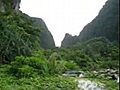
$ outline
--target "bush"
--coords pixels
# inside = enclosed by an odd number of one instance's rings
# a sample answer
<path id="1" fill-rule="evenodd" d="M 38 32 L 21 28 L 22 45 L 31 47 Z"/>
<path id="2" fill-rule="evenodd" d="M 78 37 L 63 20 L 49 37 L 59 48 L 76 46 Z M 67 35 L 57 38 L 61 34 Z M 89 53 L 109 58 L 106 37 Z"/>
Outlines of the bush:
<path id="1" fill-rule="evenodd" d="M 44 57 L 43 55 L 42 57 L 41 53 L 38 57 L 38 54 L 34 54 L 35 56 L 28 57 L 20 56 L 16 57 L 16 60 L 12 62 L 11 63 L 11 67 L 9 72 L 18 77 L 27 77 L 34 76 L 34 74 L 39 74 L 43 75 L 47 73 L 48 73 L 48 65 L 46 64 L 48 64 Z"/>
<path id="2" fill-rule="evenodd" d="M 0 46 L 0 63 L 8 63 L 15 59 L 16 56 L 22 55 L 27 56 L 31 55 L 32 51 L 37 50 L 39 47 L 40 49 L 39 42 L 39 37 L 40 29 L 32 26 L 32 21 L 30 19 L 23 15 L 16 15 L 9 13 L 10 14 L 6 13 L 0 13 L 0 43 L 1 41 Z"/>
<path id="3" fill-rule="evenodd" d="M 34 72 L 34 68 L 31 67 L 27 65 L 23 65 L 22 67 L 18 68 L 16 75 L 18 77 L 29 77 L 34 76 L 32 75 L 36 72 Z"/>
<path id="4" fill-rule="evenodd" d="M 79 66 L 73 61 L 65 61 L 65 65 L 66 69 L 71 70 L 79 70 Z"/>
<path id="5" fill-rule="evenodd" d="M 17 79 L 9 75 L 7 76 L 3 76 L 1 77 L 0 75 L 0 90 L 12 90 L 10 89 L 15 90 L 76 90 L 77 86 L 77 85 L 74 79 L 72 78 L 57 76 L 52 76 L 46 77 L 46 76 L 44 77 L 38 76 L 31 78 L 23 78 Z"/>

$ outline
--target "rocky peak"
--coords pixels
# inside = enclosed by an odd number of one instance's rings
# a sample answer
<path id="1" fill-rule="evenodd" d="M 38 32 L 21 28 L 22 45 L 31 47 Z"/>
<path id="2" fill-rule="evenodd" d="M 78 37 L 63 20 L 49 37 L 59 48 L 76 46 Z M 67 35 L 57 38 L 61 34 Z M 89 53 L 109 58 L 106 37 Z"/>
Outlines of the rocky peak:
<path id="1" fill-rule="evenodd" d="M 11 6 L 14 11 L 14 12 L 18 12 L 20 7 L 20 4 L 21 0 L 12 0 L 11 2 Z"/>
<path id="2" fill-rule="evenodd" d="M 70 46 L 76 43 L 77 39 L 77 36 L 73 36 L 70 34 L 66 33 L 61 45 L 61 47 L 65 47 Z"/>
<path id="3" fill-rule="evenodd" d="M 46 23 L 40 18 L 32 17 L 30 18 L 34 21 L 33 25 L 34 23 L 34 26 L 42 29 L 42 32 L 40 34 L 40 41 L 41 39 L 40 43 L 41 47 L 45 49 L 50 49 L 55 48 L 55 43 L 53 37 L 51 33 L 48 29 Z"/>
<path id="4" fill-rule="evenodd" d="M 103 7 L 99 12 L 99 14 L 89 23 L 85 26 L 78 36 L 79 37 L 75 37 L 78 39 L 74 39 L 74 37 L 72 40 L 72 37 L 66 39 L 65 40 L 66 36 L 62 42 L 62 45 L 60 46 L 64 46 L 65 45 L 66 47 L 72 45 L 79 43 L 84 42 L 91 39 L 99 37 L 104 37 L 108 39 L 110 41 L 117 45 L 119 42 L 119 0 L 108 0 Z"/>

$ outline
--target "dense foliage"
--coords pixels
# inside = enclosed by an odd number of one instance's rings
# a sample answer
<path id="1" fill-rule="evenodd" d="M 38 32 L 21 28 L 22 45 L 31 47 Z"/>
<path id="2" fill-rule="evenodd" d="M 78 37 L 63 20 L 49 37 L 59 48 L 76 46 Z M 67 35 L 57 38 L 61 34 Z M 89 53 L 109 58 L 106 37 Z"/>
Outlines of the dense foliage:
<path id="1" fill-rule="evenodd" d="M 32 51 L 37 49 L 38 47 L 39 49 L 39 39 L 40 41 L 39 37 L 40 29 L 32 26 L 32 21 L 23 15 L 15 15 L 12 13 L 0 13 L 0 43 L 1 41 L 0 46 L 0 63 L 5 63 L 9 62 L 15 58 L 15 57 L 19 55 L 23 55 L 27 56 L 31 54 Z"/>
<path id="2" fill-rule="evenodd" d="M 67 68 L 72 69 L 68 67 L 70 66 L 77 67 L 77 69 L 79 69 L 75 63 L 72 62 L 71 61 L 69 66 L 69 62 L 61 61 L 57 61 L 56 58 L 57 53 L 53 53 L 49 58 L 49 60 L 46 60 L 44 56 L 41 51 L 40 51 L 32 53 L 32 56 L 28 57 L 20 56 L 16 57 L 16 60 L 11 62 L 11 64 L 7 65 L 1 65 L 0 68 L 0 89 L 4 90 L 8 90 L 14 88 L 14 90 L 22 90 L 20 89 L 26 90 L 30 90 L 28 89 L 35 90 L 33 89 L 40 90 L 59 90 L 75 90 L 77 88 L 77 84 L 74 78 L 66 77 L 61 76 L 62 72 Z M 66 65 L 67 63 L 67 67 Z"/>
<path id="3" fill-rule="evenodd" d="M 83 43 L 78 43 L 80 44 L 75 45 L 72 47 L 65 48 L 55 49 L 52 51 L 49 50 L 45 51 L 45 55 L 48 56 L 51 52 L 55 51 L 53 52 L 58 52 L 58 53 L 61 57 L 63 59 L 69 61 L 73 61 L 78 64 L 80 68 L 83 69 L 88 70 L 92 70 L 104 68 L 117 68 L 115 69 L 119 68 L 119 50 L 117 46 L 113 46 L 115 45 L 112 43 L 107 39 L 103 37 L 98 38 L 92 39 Z"/>
<path id="4" fill-rule="evenodd" d="M 8 70 L 9 73 L 19 78 L 24 77 L 34 77 L 36 75 L 40 75 L 42 76 L 47 75 L 51 75 L 60 74 L 60 75 L 67 70 L 79 70 L 79 68 L 76 63 L 72 62 L 74 61 L 70 61 L 58 60 L 56 59 L 57 53 L 52 53 L 47 61 L 44 56 L 41 52 L 42 51 L 37 51 L 39 52 L 33 52 L 35 53 L 31 56 L 29 57 L 20 56 L 16 57 L 16 60 L 11 62 L 11 64 Z"/>
<path id="5" fill-rule="evenodd" d="M 19 79 L 13 76 L 8 75 L 1 71 L 1 70 L 5 69 L 0 67 L 0 89 L 3 90 L 12 90 L 10 89 L 15 90 L 75 90 L 77 85 L 76 84 L 76 83 L 73 78 L 57 76 L 48 76 L 50 77 L 46 76 L 44 77 L 40 76 L 37 76 L 33 78 L 34 77 L 28 78 L 21 78 Z"/>
<path id="6" fill-rule="evenodd" d="M 77 90 L 78 88 L 77 82 L 78 78 L 76 77 L 65 77 L 61 75 L 67 71 L 71 70 L 80 71 L 78 70 L 85 72 L 86 74 L 85 73 L 86 78 L 91 79 L 95 81 L 100 80 L 98 81 L 104 84 L 105 84 L 108 89 L 109 90 L 119 90 L 118 84 L 117 84 L 115 80 L 110 80 L 106 74 L 102 75 L 97 74 L 93 73 L 93 71 L 97 71 L 98 72 L 102 69 L 113 69 L 118 70 L 119 66 L 119 51 L 118 46 L 116 46 L 111 42 L 108 40 L 117 39 L 113 36 L 109 36 L 111 37 L 107 39 L 104 37 L 102 37 L 90 39 L 85 42 L 79 43 L 71 47 L 61 48 L 54 48 L 54 44 L 52 37 L 45 24 L 41 19 L 37 18 L 32 18 L 32 19 L 28 16 L 20 12 L 19 14 L 15 13 L 14 14 L 10 7 L 9 10 L 11 11 L 1 12 L 0 12 L 0 90 Z M 73 45 L 78 39 L 75 35 L 75 38 L 68 34 L 66 34 L 67 40 L 69 40 L 69 43 L 65 43 L 67 44 L 72 43 L 69 45 Z M 117 24 L 111 24 L 110 22 L 111 27 L 107 28 L 112 30 L 114 29 L 117 30 L 116 27 Z M 10 4 L 11 3 L 5 2 L 7 0 L 2 0 L 0 3 L 1 4 L 2 1 L 6 6 L 8 8 Z M 41 49 L 40 42 L 43 43 L 45 49 L 47 49 L 47 50 Z M 105 27 L 100 25 L 99 29 L 101 27 L 105 29 Z M 111 2 L 116 3 L 112 0 L 108 0 Z M 73 37 L 74 41 L 70 41 Z M 113 31 L 113 33 L 109 32 L 109 33 L 113 34 L 115 32 Z M 119 70 L 118 72 L 114 74 L 119 74 Z M 101 10 L 102 13 L 105 10 Z M 111 11 L 115 13 L 117 12 L 115 11 Z M 113 28 L 111 29 L 112 25 L 113 25 Z M 53 48 L 54 49 L 48 49 L 49 48 Z M 0 6 L 0 11 L 1 11 L 1 7 Z M 109 6 L 108 1 L 107 4 Z M 112 7 L 112 9 L 114 8 L 116 7 Z M 105 18 L 105 20 L 109 20 L 107 19 Z M 43 32 L 40 31 L 43 30 Z M 41 35 L 42 37 L 39 36 Z"/>

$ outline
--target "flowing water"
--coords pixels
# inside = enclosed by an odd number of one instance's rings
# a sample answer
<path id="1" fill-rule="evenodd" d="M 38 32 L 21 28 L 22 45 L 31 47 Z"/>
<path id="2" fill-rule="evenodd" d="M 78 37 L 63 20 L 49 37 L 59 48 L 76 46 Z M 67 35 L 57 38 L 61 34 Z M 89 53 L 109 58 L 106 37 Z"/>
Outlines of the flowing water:
<path id="1" fill-rule="evenodd" d="M 105 90 L 105 85 L 100 83 L 99 84 L 95 82 L 85 79 L 79 79 L 78 82 L 78 86 L 79 90 Z"/>

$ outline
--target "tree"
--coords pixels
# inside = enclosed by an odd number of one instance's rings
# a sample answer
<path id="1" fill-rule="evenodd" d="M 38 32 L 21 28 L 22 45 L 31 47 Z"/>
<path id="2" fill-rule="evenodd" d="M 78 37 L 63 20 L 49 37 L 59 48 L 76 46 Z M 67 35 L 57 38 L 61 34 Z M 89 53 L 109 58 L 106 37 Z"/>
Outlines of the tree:
<path id="1" fill-rule="evenodd" d="M 0 45 L 0 63 L 7 63 L 13 60 L 14 60 L 15 57 L 21 55 L 28 56 L 30 55 L 32 51 L 36 50 L 41 47 L 39 45 L 40 40 L 39 37 L 40 39 L 39 32 L 40 34 L 40 29 L 32 26 L 32 21 L 28 18 L 23 15 L 17 15 L 10 13 L 0 13 L 0 42 L 1 42 Z"/>

